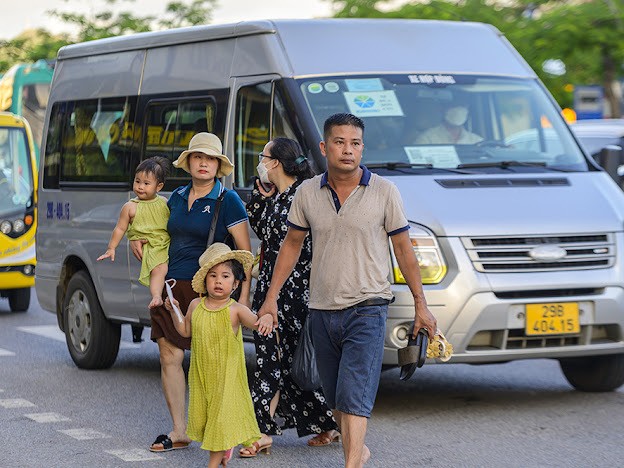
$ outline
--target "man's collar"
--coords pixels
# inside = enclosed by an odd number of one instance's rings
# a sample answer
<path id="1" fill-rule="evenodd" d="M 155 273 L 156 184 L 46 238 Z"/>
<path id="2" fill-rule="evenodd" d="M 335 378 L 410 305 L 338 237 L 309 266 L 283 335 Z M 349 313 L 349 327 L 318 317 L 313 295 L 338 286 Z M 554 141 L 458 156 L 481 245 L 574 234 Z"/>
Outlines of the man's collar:
<path id="1" fill-rule="evenodd" d="M 358 166 L 362 169 L 362 175 L 358 185 L 368 186 L 369 184 L 372 173 L 363 165 Z M 329 186 L 328 177 L 328 173 L 327 171 L 322 174 L 320 187 Z"/>

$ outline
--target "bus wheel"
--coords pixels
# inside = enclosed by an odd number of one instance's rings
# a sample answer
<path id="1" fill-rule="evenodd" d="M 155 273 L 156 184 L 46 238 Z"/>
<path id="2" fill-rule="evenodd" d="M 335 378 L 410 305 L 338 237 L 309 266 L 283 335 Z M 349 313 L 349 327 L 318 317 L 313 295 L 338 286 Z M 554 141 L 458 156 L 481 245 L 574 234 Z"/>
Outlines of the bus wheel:
<path id="1" fill-rule="evenodd" d="M 63 305 L 63 316 L 66 341 L 72 359 L 79 368 L 90 369 L 102 369 L 111 367 L 116 359 L 119 348 L 121 329 L 120 325 L 109 322 L 104 315 L 91 280 L 86 271 L 78 271 L 69 282 Z"/>
<path id="2" fill-rule="evenodd" d="M 570 384 L 577 390 L 588 392 L 605 392 L 612 391 L 624 384 L 624 354 L 614 354 L 588 357 L 570 358 L 560 359 L 560 366 L 564 375 Z"/>
<path id="3" fill-rule="evenodd" d="M 30 288 L 20 288 L 9 291 L 8 295 L 9 305 L 12 312 L 24 312 L 28 310 L 30 303 L 31 292 Z"/>

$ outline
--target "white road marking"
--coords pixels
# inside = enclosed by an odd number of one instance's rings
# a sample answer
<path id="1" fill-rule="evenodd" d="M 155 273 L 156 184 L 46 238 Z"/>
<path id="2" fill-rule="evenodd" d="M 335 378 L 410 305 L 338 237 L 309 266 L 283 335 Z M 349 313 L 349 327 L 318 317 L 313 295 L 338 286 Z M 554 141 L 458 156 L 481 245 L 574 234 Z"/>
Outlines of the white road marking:
<path id="1" fill-rule="evenodd" d="M 96 439 L 111 438 L 112 436 L 102 433 L 91 428 L 78 428 L 74 429 L 60 430 L 58 432 L 63 433 L 75 439 L 80 440 L 89 440 Z"/>
<path id="2" fill-rule="evenodd" d="M 66 339 L 64 333 L 59 329 L 57 325 L 45 325 L 41 326 L 35 326 L 17 327 L 18 330 L 24 332 L 33 334 L 41 336 L 65 343 Z M 120 344 L 120 349 L 133 349 L 140 348 L 140 344 L 121 341 Z"/>
<path id="3" fill-rule="evenodd" d="M 30 419 L 39 423 L 50 423 L 66 421 L 70 421 L 71 419 L 57 413 L 49 412 L 47 413 L 41 413 L 25 414 L 24 416 Z"/>
<path id="4" fill-rule="evenodd" d="M 7 409 L 16 408 L 32 407 L 36 406 L 36 405 L 26 400 L 17 398 L 19 399 L 0 399 L 0 406 Z"/>
<path id="5" fill-rule="evenodd" d="M 131 462 L 157 460 L 163 459 L 163 457 L 144 449 L 124 449 L 120 450 L 107 450 L 106 452 L 119 458 L 124 461 Z"/>
<path id="6" fill-rule="evenodd" d="M 15 353 L 7 350 L 5 349 L 0 348 L 0 356 L 15 356 Z"/>

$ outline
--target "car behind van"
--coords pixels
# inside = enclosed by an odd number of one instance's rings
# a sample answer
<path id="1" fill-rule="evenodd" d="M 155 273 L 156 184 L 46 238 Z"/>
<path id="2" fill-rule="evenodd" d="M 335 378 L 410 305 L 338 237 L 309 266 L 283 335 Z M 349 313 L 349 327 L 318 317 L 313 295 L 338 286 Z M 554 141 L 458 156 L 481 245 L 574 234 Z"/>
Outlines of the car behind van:
<path id="1" fill-rule="evenodd" d="M 149 325 L 148 290 L 137 283 L 140 264 L 131 255 L 126 241 L 119 246 L 115 262 L 95 262 L 105 249 L 121 205 L 132 197 L 130 176 L 140 161 L 156 154 L 175 159 L 197 131 L 212 131 L 224 141 L 224 151 L 235 161 L 235 172 L 223 181 L 245 200 L 251 190 L 258 154 L 269 139 L 282 135 L 298 140 L 318 173 L 326 169 L 319 147 L 324 119 L 337 112 L 351 112 L 365 121 L 363 164 L 396 184 L 402 194 L 414 250 L 419 259 L 427 302 L 456 352 L 450 362 L 479 364 L 541 358 L 557 359 L 568 381 L 578 390 L 611 391 L 624 383 L 624 195 L 602 169 L 582 151 L 562 117 L 555 102 L 534 73 L 498 30 L 482 23 L 363 19 L 258 21 L 139 34 L 68 46 L 60 50 L 49 100 L 41 175 L 41 210 L 37 244 L 37 294 L 42 307 L 56 314 L 74 362 L 82 368 L 105 368 L 115 363 L 122 324 Z M 413 298 L 393 256 L 388 271 L 396 301 L 389 308 L 383 364 L 397 366 L 397 350 L 406 344 L 407 331 L 414 316 Z M 187 173 L 176 171 L 165 186 L 169 191 L 188 182 Z M 449 119 L 461 127 L 462 138 L 426 138 L 447 133 Z"/>
<path id="2" fill-rule="evenodd" d="M 621 188 L 624 189 L 624 119 L 592 119 L 590 120 L 579 120 L 570 125 L 573 132 L 582 145 L 591 156 L 600 163 L 604 161 L 605 166 L 608 162 L 612 170 L 610 175 Z M 612 150 L 606 153 L 605 149 Z"/>

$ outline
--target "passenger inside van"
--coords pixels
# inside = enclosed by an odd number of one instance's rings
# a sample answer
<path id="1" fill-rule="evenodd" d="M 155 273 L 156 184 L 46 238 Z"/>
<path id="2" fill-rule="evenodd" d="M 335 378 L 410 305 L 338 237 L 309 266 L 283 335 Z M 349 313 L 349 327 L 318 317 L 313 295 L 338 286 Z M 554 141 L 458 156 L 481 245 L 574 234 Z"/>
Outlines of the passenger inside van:
<path id="1" fill-rule="evenodd" d="M 441 123 L 425 131 L 417 137 L 416 144 L 474 144 L 483 140 L 482 137 L 465 129 L 464 126 L 468 119 L 469 115 L 469 110 L 467 104 L 460 100 L 456 99 L 451 101 L 446 101 L 443 105 L 443 118 Z"/>
<path id="2" fill-rule="evenodd" d="M 429 98 L 422 98 L 414 102 L 412 106 L 405 106 L 404 110 L 406 123 L 401 140 L 403 145 L 411 145 L 416 144 L 419 136 L 428 129 L 440 124 L 442 120 L 442 110 L 438 100 Z"/>
<path id="3" fill-rule="evenodd" d="M 106 172 L 106 163 L 95 132 L 91 127 L 92 121 L 96 111 L 96 106 L 86 105 L 84 106 L 77 106 L 74 111 L 74 123 L 73 127 L 70 125 L 65 145 L 68 150 L 64 162 L 64 174 L 69 175 L 81 176 L 100 175 Z"/>

